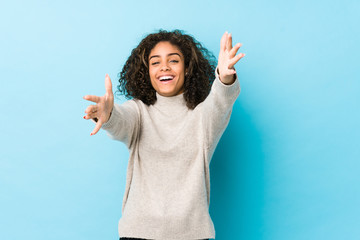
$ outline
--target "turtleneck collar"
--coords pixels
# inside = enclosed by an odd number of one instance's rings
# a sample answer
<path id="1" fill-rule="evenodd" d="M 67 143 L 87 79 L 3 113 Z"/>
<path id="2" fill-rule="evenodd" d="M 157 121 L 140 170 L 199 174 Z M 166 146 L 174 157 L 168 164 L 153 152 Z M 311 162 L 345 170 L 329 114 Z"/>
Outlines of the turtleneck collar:
<path id="1" fill-rule="evenodd" d="M 173 112 L 180 111 L 187 109 L 186 102 L 183 93 L 179 94 L 175 96 L 167 97 L 163 96 L 156 92 L 156 95 L 157 99 L 154 105 L 155 107 L 160 108 L 168 112 L 169 111 Z"/>

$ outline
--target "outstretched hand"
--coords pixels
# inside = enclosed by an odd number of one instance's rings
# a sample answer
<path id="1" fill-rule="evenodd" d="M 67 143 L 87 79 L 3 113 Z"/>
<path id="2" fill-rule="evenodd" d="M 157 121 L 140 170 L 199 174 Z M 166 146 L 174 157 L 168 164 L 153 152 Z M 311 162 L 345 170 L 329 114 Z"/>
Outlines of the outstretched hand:
<path id="1" fill-rule="evenodd" d="M 106 74 L 105 79 L 105 86 L 106 92 L 104 96 L 87 95 L 83 97 L 86 100 L 88 100 L 96 103 L 96 105 L 89 105 L 84 112 L 88 114 L 84 116 L 84 119 L 93 119 L 96 121 L 96 125 L 94 129 L 90 135 L 93 135 L 97 133 L 100 129 L 102 125 L 108 121 L 113 108 L 114 102 L 114 96 L 112 90 L 112 85 L 111 80 L 108 74 Z"/>
<path id="2" fill-rule="evenodd" d="M 241 53 L 237 55 L 236 54 L 239 49 L 242 45 L 241 43 L 237 43 L 233 48 L 232 45 L 232 38 L 231 33 L 229 33 L 225 32 L 221 39 L 220 45 L 220 49 L 218 61 L 218 70 L 220 80 L 225 84 L 231 84 L 235 81 L 234 75 L 236 72 L 234 66 L 239 60 L 245 56 L 245 54 Z"/>

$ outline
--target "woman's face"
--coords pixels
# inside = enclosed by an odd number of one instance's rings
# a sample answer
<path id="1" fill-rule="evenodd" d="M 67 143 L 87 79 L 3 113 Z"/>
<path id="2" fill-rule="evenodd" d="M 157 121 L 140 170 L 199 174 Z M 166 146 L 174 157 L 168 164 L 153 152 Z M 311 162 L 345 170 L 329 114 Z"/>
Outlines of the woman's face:
<path id="1" fill-rule="evenodd" d="M 151 51 L 149 57 L 149 72 L 151 83 L 154 88 L 160 95 L 168 97 L 178 95 L 184 91 L 184 86 L 185 70 L 184 57 L 178 47 L 166 41 L 158 42 Z"/>

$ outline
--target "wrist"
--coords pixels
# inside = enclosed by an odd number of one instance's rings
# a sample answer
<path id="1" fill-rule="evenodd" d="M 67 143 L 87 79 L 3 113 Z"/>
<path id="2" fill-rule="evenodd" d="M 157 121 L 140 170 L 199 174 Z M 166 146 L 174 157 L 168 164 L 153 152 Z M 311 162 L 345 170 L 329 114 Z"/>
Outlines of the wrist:
<path id="1" fill-rule="evenodd" d="M 113 109 L 113 107 L 110 112 L 109 116 L 106 122 L 108 122 L 111 117 Z"/>
<path id="2" fill-rule="evenodd" d="M 219 78 L 222 83 L 226 85 L 230 85 L 234 83 L 236 79 L 236 74 L 232 74 L 232 75 L 223 76 L 219 75 Z"/>

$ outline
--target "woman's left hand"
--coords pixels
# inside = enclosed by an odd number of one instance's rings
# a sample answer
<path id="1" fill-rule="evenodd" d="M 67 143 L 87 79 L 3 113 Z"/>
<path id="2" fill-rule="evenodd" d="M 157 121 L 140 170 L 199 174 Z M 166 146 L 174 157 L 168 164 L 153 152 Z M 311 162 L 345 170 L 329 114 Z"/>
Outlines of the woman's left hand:
<path id="1" fill-rule="evenodd" d="M 232 84 L 235 80 L 234 74 L 236 74 L 236 72 L 234 66 L 239 60 L 245 56 L 245 54 L 241 53 L 237 55 L 236 54 L 239 49 L 242 45 L 241 43 L 237 43 L 233 48 L 232 45 L 232 38 L 231 33 L 229 33 L 225 32 L 221 39 L 220 45 L 220 49 L 218 61 L 218 72 L 220 80 L 225 84 Z"/>

